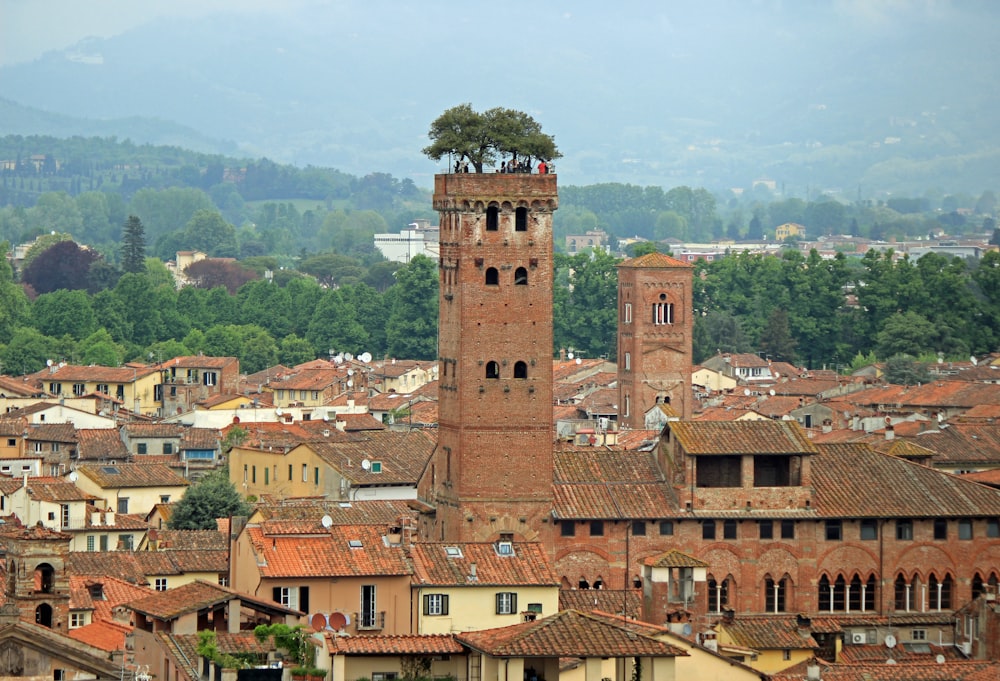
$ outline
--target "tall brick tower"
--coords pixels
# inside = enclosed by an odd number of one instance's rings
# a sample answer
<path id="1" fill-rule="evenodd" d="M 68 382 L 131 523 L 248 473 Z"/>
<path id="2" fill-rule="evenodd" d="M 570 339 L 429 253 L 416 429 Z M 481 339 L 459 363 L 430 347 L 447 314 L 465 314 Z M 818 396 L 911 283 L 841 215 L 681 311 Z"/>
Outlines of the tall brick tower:
<path id="1" fill-rule="evenodd" d="M 657 403 L 666 403 L 680 418 L 689 419 L 691 415 L 691 385 L 693 314 L 692 305 L 693 269 L 691 265 L 660 253 L 650 253 L 618 264 L 618 402 L 619 424 L 634 429 L 644 428 L 644 414 Z"/>
<path id="2" fill-rule="evenodd" d="M 552 371 L 553 334 L 552 311 L 553 270 L 552 217 L 558 203 L 555 175 L 461 173 L 436 176 L 433 203 L 440 216 L 439 423 L 438 445 L 420 480 L 420 496 L 435 508 L 419 528 L 427 540 L 486 541 L 508 536 L 519 539 L 537 537 L 552 507 L 553 482 Z"/>

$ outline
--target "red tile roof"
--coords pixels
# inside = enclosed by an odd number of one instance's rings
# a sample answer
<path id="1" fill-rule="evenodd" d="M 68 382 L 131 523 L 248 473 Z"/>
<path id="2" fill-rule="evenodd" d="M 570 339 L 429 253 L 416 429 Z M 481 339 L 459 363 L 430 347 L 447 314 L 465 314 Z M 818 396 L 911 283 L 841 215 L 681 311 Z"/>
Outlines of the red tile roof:
<path id="1" fill-rule="evenodd" d="M 387 545 L 384 539 L 386 533 L 385 528 L 364 525 L 346 526 L 334 525 L 322 536 L 265 535 L 260 527 L 248 526 L 246 530 L 256 553 L 261 576 L 268 578 L 303 577 L 403 576 L 413 574 L 413 566 L 400 545 Z M 352 542 L 360 544 L 352 548 Z"/>
<path id="2" fill-rule="evenodd" d="M 188 480 L 164 464 L 139 464 L 119 462 L 113 465 L 107 464 L 86 464 L 76 467 L 79 473 L 88 477 L 104 489 L 123 488 L 168 487 L 186 487 L 190 484 Z"/>
<path id="3" fill-rule="evenodd" d="M 459 654 L 465 652 L 463 646 L 451 635 L 413 635 L 339 636 L 332 632 L 324 632 L 327 651 L 335 655 L 377 655 L 382 656 Z"/>
<path id="4" fill-rule="evenodd" d="M 495 585 L 514 586 L 559 586 L 559 579 L 551 569 L 545 548 L 540 543 L 512 542 L 512 555 L 500 555 L 496 543 L 460 543 L 423 542 L 412 545 L 415 584 L 441 586 L 491 586 Z M 475 579 L 469 579 L 473 571 L 472 565 L 475 565 Z"/>
<path id="5" fill-rule="evenodd" d="M 819 647 L 808 627 L 800 628 L 797 615 L 786 616 L 770 614 L 759 616 L 739 616 L 732 622 L 719 624 L 717 629 L 725 631 L 736 645 L 760 651 L 781 649 L 802 650 L 811 650 Z"/>
<path id="6" fill-rule="evenodd" d="M 133 626 L 102 620 L 84 626 L 69 630 L 68 636 L 73 639 L 108 652 L 125 650 L 125 642 L 126 636 L 132 633 Z"/>
<path id="7" fill-rule="evenodd" d="M 626 267 L 641 268 L 678 268 L 693 269 L 693 264 L 679 260 L 668 255 L 657 252 L 652 252 L 641 256 L 623 261 L 616 265 L 620 268 Z"/>
<path id="8" fill-rule="evenodd" d="M 700 455 L 777 454 L 814 454 L 817 448 L 808 438 L 805 431 L 796 421 L 770 420 L 747 422 L 722 422 L 676 421 L 668 423 L 669 430 L 688 454 Z"/>
<path id="9" fill-rule="evenodd" d="M 77 448 L 79 459 L 84 460 L 125 460 L 129 454 L 128 449 L 122 441 L 117 428 L 103 428 L 101 429 L 77 429 L 76 433 L 77 439 Z"/>
<path id="10" fill-rule="evenodd" d="M 542 619 L 501 628 L 454 634 L 457 640 L 475 649 L 495 657 L 622 657 L 642 656 L 673 657 L 687 655 L 682 649 L 634 632 L 601 618 L 573 610 L 566 610 Z"/>
<path id="11" fill-rule="evenodd" d="M 627 616 L 634 619 L 640 616 L 642 608 L 642 599 L 641 590 L 577 589 L 564 590 L 559 591 L 559 610 L 571 609 L 596 614 L 596 612 L 607 613 L 620 613 L 624 610 Z"/>
<path id="12" fill-rule="evenodd" d="M 822 681 L 996 681 L 1000 676 L 1000 661 L 956 661 L 943 664 L 929 663 L 888 665 L 884 663 L 874 663 L 825 666 L 822 671 Z"/>

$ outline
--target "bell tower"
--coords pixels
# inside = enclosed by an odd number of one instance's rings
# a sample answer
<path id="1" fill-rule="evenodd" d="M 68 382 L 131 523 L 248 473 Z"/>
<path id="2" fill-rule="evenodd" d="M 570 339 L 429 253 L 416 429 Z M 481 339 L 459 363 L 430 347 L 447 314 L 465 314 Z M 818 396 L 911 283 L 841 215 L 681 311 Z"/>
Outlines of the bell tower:
<path id="1" fill-rule="evenodd" d="M 680 419 L 689 419 L 691 415 L 691 382 L 693 321 L 692 298 L 693 266 L 661 253 L 650 253 L 619 263 L 618 268 L 618 400 L 619 425 L 634 429 L 645 428 L 645 414 L 657 404 L 666 404 Z"/>
<path id="2" fill-rule="evenodd" d="M 434 508 L 421 525 L 421 534 L 429 540 L 488 541 L 503 537 L 530 539 L 537 537 L 551 509 L 553 480 L 552 371 L 553 326 L 552 315 L 553 266 L 552 219 L 558 204 L 556 175 L 459 173 L 436 175 L 433 203 L 440 216 L 439 411 L 438 445 L 420 479 L 420 496 Z"/>

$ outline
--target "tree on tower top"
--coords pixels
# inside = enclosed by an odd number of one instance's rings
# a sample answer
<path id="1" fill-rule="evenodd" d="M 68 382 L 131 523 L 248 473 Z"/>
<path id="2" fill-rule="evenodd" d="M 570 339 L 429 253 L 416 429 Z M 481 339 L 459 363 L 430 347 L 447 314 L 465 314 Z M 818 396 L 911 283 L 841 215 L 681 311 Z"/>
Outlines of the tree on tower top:
<path id="1" fill-rule="evenodd" d="M 432 143 L 423 149 L 423 153 L 436 162 L 446 156 L 453 157 L 457 166 L 468 161 L 480 174 L 486 164 L 492 165 L 498 160 L 503 162 L 508 155 L 517 163 L 523 161 L 530 167 L 535 159 L 548 162 L 562 156 L 555 144 L 553 137 L 542 132 L 541 127 L 531 116 L 524 112 L 498 107 L 479 113 L 473 110 L 470 104 L 466 103 L 448 109 L 432 122 L 428 135 Z"/>

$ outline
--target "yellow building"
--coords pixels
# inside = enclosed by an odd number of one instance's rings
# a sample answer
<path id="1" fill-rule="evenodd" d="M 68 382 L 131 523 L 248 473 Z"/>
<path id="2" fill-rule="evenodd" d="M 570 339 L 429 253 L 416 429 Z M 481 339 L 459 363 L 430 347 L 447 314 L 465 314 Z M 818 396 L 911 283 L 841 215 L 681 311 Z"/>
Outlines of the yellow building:
<path id="1" fill-rule="evenodd" d="M 814 658 L 819 647 L 812 634 L 810 619 L 801 615 L 787 615 L 769 614 L 756 616 L 724 617 L 715 627 L 719 652 L 725 654 L 728 647 L 755 651 L 749 660 L 740 660 L 762 672 L 772 674 Z"/>
<path id="2" fill-rule="evenodd" d="M 775 240 L 780 242 L 789 237 L 801 237 L 805 235 L 805 227 L 796 223 L 785 223 L 775 228 Z"/>
<path id="3" fill-rule="evenodd" d="M 28 379 L 53 396 L 80 397 L 95 393 L 115 399 L 122 409 L 148 415 L 157 415 L 161 399 L 161 376 L 157 368 L 139 364 L 129 364 L 122 367 L 82 366 L 59 363 L 28 376 Z"/>
<path id="4" fill-rule="evenodd" d="M 541 618 L 556 613 L 559 606 L 559 579 L 552 571 L 544 547 L 539 543 L 501 541 L 492 543 L 416 543 L 412 550 L 415 575 L 412 594 L 412 632 L 419 634 L 437 634 L 500 627 Z"/>
<path id="5" fill-rule="evenodd" d="M 113 464 L 86 464 L 77 466 L 75 472 L 77 476 L 76 485 L 82 490 L 98 498 L 102 508 L 117 513 L 128 513 L 146 516 L 157 503 L 167 503 L 180 499 L 190 484 L 184 477 L 163 464 L 134 464 L 117 462 Z"/>

